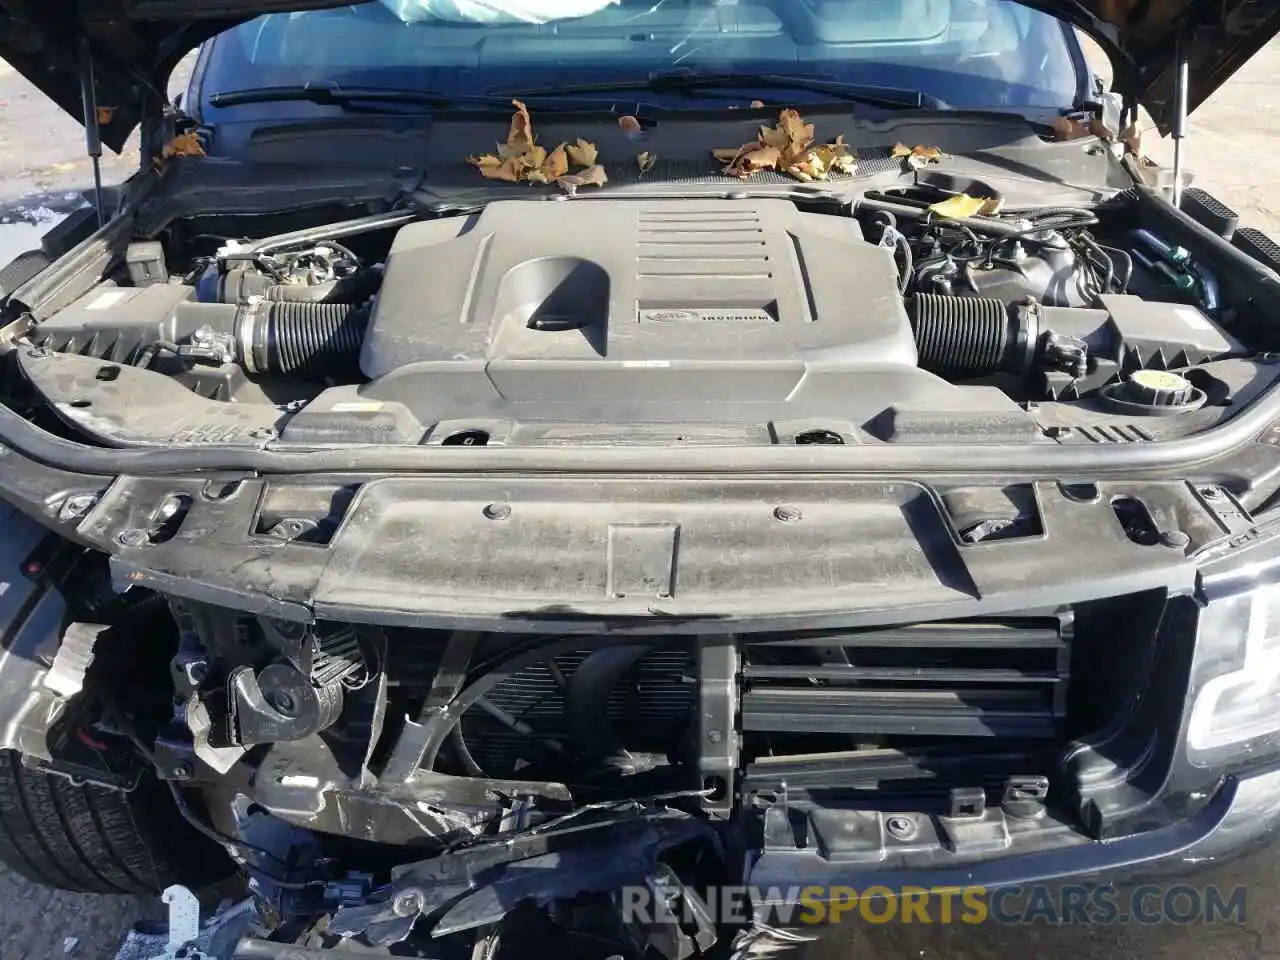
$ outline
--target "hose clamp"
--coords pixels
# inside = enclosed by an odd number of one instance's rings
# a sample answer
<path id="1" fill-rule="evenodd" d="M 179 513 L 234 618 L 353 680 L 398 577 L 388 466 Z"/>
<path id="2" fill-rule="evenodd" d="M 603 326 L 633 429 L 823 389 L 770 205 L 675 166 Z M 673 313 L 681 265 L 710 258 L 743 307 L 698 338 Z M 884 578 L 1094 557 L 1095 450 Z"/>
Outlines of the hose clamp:
<path id="1" fill-rule="evenodd" d="M 236 334 L 242 365 L 247 373 L 253 374 L 259 372 L 254 353 L 254 337 L 256 325 L 259 319 L 258 314 L 266 300 L 263 296 L 250 296 L 239 312 Z"/>

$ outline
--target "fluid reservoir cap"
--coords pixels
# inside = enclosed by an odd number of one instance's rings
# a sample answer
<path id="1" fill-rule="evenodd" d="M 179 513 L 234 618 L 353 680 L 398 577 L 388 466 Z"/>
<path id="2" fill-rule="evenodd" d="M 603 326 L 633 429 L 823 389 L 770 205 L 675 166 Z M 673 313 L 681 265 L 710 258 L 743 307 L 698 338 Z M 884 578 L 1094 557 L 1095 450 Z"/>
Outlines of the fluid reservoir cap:
<path id="1" fill-rule="evenodd" d="M 1124 386 L 1122 393 L 1122 400 L 1151 407 L 1180 407 L 1191 403 L 1195 398 L 1197 391 L 1191 382 L 1179 374 L 1166 371 L 1148 370 L 1140 370 L 1131 374 Z"/>

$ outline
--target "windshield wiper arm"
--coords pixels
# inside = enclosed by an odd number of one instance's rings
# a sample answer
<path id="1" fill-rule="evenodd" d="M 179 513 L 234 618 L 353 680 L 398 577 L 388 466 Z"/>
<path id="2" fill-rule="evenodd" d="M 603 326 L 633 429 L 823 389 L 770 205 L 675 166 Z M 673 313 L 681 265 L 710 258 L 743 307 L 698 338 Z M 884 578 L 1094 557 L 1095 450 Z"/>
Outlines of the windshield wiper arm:
<path id="1" fill-rule="evenodd" d="M 308 82 L 300 85 L 274 86 L 218 92 L 209 96 L 209 103 L 215 107 L 282 102 L 308 102 L 324 105 L 347 107 L 359 102 L 378 103 L 396 103 L 444 109 L 471 106 L 494 107 L 508 105 L 500 98 L 487 96 L 479 97 L 455 97 L 422 90 L 392 88 L 344 86 L 329 82 Z"/>
<path id="2" fill-rule="evenodd" d="M 640 90 L 684 92 L 716 88 L 771 89 L 792 89 L 828 94 L 836 98 L 889 109 L 949 110 L 950 106 L 939 98 L 923 92 L 902 88 L 855 84 L 817 76 L 768 73 L 674 71 L 652 73 L 645 77 L 593 83 L 575 83 L 525 88 L 494 88 L 485 92 L 492 96 L 536 96 L 581 93 Z"/>

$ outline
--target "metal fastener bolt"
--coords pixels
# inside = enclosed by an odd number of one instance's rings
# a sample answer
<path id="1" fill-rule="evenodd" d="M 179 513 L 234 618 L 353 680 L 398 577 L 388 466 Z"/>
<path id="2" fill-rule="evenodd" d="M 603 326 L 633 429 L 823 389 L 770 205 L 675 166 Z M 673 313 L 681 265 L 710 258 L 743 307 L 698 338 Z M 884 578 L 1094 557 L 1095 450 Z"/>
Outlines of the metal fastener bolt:
<path id="1" fill-rule="evenodd" d="M 396 895 L 393 901 L 393 911 L 397 916 L 406 917 L 415 915 L 420 912 L 424 902 L 421 894 L 416 890 L 409 890 Z"/>
<path id="2" fill-rule="evenodd" d="M 789 523 L 796 522 L 802 519 L 802 512 L 798 507 L 790 505 L 784 505 L 774 508 L 773 515 L 779 522 Z"/>
<path id="3" fill-rule="evenodd" d="M 27 356 L 32 359 L 45 359 L 53 356 L 53 352 L 44 347 L 35 347 L 27 351 Z"/>
<path id="4" fill-rule="evenodd" d="M 82 517 L 89 512 L 98 499 L 93 495 L 74 495 L 67 498 L 61 506 L 58 516 L 60 520 L 66 521 Z"/>
<path id="5" fill-rule="evenodd" d="M 904 840 L 909 839 L 915 835 L 917 828 L 915 821 L 909 817 L 901 816 L 892 816 L 886 819 L 885 825 L 889 834 L 897 839 Z"/>
<path id="6" fill-rule="evenodd" d="M 718 729 L 713 729 L 708 731 L 707 738 L 710 743 L 717 744 L 723 741 L 723 732 Z"/>
<path id="7" fill-rule="evenodd" d="M 144 530 L 137 528 L 131 528 L 121 531 L 116 535 L 115 540 L 118 545 L 129 548 L 142 546 L 148 543 L 150 539 L 148 533 Z"/>
<path id="8" fill-rule="evenodd" d="M 1173 548 L 1182 549 L 1188 546 L 1190 542 L 1190 537 L 1184 532 L 1180 530 L 1163 531 L 1160 536 L 1160 541 L 1162 545 Z"/>
<path id="9" fill-rule="evenodd" d="M 198 687 L 207 679 L 209 672 L 209 666 L 206 660 L 200 659 L 193 659 L 183 663 L 181 668 L 187 682 L 194 687 Z"/>
<path id="10" fill-rule="evenodd" d="M 483 514 L 488 520 L 506 520 L 511 514 L 511 509 L 509 505 L 502 503 L 491 503 L 484 507 Z"/>
<path id="11" fill-rule="evenodd" d="M 194 770 L 191 764 L 187 761 L 180 761 L 175 763 L 171 771 L 170 778 L 176 781 L 189 781 L 194 775 Z"/>
<path id="12" fill-rule="evenodd" d="M 1218 487 L 1206 487 L 1200 489 L 1200 494 L 1205 500 L 1216 501 L 1223 498 L 1223 493 Z"/>

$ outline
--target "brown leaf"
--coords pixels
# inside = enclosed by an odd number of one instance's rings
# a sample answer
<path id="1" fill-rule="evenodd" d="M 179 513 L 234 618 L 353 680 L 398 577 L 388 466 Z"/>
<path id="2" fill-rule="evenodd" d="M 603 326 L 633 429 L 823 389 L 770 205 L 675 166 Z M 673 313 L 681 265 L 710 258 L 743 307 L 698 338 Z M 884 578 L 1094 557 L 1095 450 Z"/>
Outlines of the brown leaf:
<path id="1" fill-rule="evenodd" d="M 642 128 L 639 120 L 634 116 L 628 116 L 619 117 L 618 122 L 620 129 L 625 133 L 631 134 L 641 132 Z"/>
<path id="2" fill-rule="evenodd" d="M 774 169 L 778 167 L 783 152 L 776 146 L 756 144 L 742 151 L 724 171 L 740 178 L 745 178 L 763 170 Z"/>
<path id="3" fill-rule="evenodd" d="M 836 172 L 848 175 L 852 175 L 856 170 L 856 158 L 844 140 L 843 135 L 839 135 L 835 142 L 818 147 L 815 151 L 828 173 Z"/>
<path id="4" fill-rule="evenodd" d="M 564 192 L 573 197 L 579 188 L 585 186 L 602 186 L 609 181 L 603 166 L 596 165 L 583 170 L 576 174 L 571 174 L 558 178 L 556 182 Z"/>
<path id="5" fill-rule="evenodd" d="M 508 146 L 514 149 L 529 148 L 534 144 L 535 140 L 531 118 L 525 104 L 518 100 L 513 100 L 516 111 L 512 118 L 507 141 Z"/>
<path id="6" fill-rule="evenodd" d="M 117 108 L 112 106 L 98 106 L 96 109 L 96 121 L 99 126 L 104 126 L 108 125 L 112 122 L 117 111 Z"/>
<path id="7" fill-rule="evenodd" d="M 637 163 L 641 177 L 655 166 L 658 158 L 656 154 L 649 152 L 642 152 L 637 157 Z"/>
<path id="8" fill-rule="evenodd" d="M 811 150 L 786 168 L 787 173 L 801 182 L 809 182 L 828 179 L 828 171 L 825 163 L 817 150 Z"/>
<path id="9" fill-rule="evenodd" d="M 765 146 L 774 147 L 780 150 L 787 149 L 789 142 L 786 132 L 779 126 L 772 127 L 761 127 L 759 132 L 758 141 L 761 146 Z"/>
<path id="10" fill-rule="evenodd" d="M 787 138 L 789 146 L 793 153 L 799 154 L 813 143 L 815 134 L 814 124 L 806 123 L 797 111 L 793 109 L 785 109 L 780 113 L 779 128 Z"/>
<path id="11" fill-rule="evenodd" d="M 193 157 L 204 156 L 205 152 L 196 133 L 189 132 L 176 136 L 163 147 L 161 156 L 165 159 L 176 157 Z"/>
<path id="12" fill-rule="evenodd" d="M 566 150 L 566 145 L 562 143 L 548 155 L 542 169 L 547 178 L 546 182 L 557 179 L 567 173 L 569 169 L 569 162 Z"/>
<path id="13" fill-rule="evenodd" d="M 900 142 L 893 145 L 892 154 L 894 158 L 907 158 L 909 162 L 916 161 L 911 165 L 920 166 L 932 162 L 940 161 L 945 155 L 938 147 L 934 146 L 917 145 L 913 147 L 908 147 Z"/>
<path id="14" fill-rule="evenodd" d="M 489 179 L 494 179 L 512 182 L 519 181 L 519 172 L 514 159 L 505 161 L 494 155 L 488 154 L 479 156 L 468 157 L 467 162 L 475 165 L 483 176 Z"/>
<path id="15" fill-rule="evenodd" d="M 581 167 L 590 167 L 596 164 L 598 156 L 598 150 L 596 145 L 580 137 L 575 144 L 570 144 L 567 148 L 568 156 L 573 165 Z"/>

